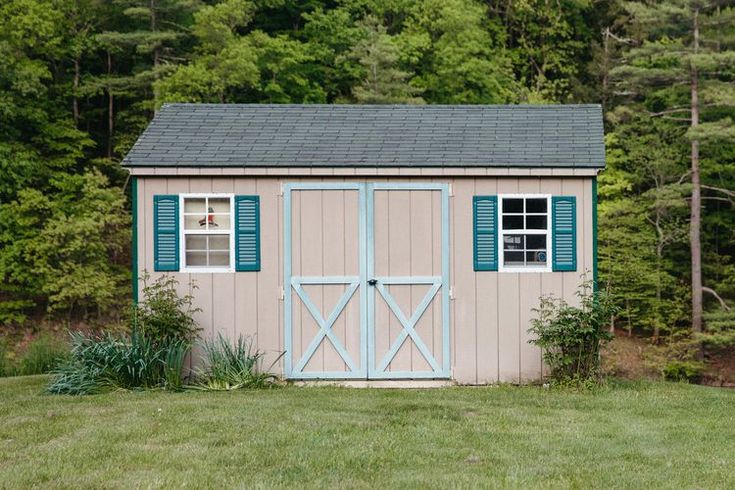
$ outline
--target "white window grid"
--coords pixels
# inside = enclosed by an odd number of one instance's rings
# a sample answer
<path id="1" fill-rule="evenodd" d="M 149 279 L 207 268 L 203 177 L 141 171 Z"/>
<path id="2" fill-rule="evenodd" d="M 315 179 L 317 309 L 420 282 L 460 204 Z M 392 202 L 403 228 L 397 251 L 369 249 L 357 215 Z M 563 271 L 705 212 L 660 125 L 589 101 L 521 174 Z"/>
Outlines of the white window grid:
<path id="1" fill-rule="evenodd" d="M 504 272 L 550 272 L 552 268 L 551 231 L 551 195 L 547 194 L 498 194 L 498 228 L 500 232 L 498 247 L 499 251 L 499 271 Z M 542 265 L 505 265 L 505 236 L 510 235 L 539 235 L 545 233 L 546 241 L 546 264 Z M 503 205 L 504 199 L 524 199 L 523 213 L 504 213 Z M 546 213 L 530 213 L 526 212 L 526 199 L 542 199 L 546 199 Z M 546 229 L 526 229 L 526 216 L 546 216 Z M 523 228 L 519 229 L 505 229 L 503 215 L 514 216 L 522 216 L 523 222 Z M 525 254 L 527 250 L 524 246 L 524 263 L 525 261 Z"/>
<path id="2" fill-rule="evenodd" d="M 200 273 L 227 272 L 234 272 L 235 268 L 234 259 L 234 223 L 235 219 L 234 210 L 234 194 L 224 193 L 189 193 L 180 195 L 180 249 L 181 272 Z M 229 237 L 229 266 L 208 266 L 188 265 L 186 259 L 186 237 L 196 235 L 220 235 Z M 217 212 L 209 212 L 209 199 L 229 199 L 229 213 Z M 188 199 L 204 199 L 204 215 L 201 211 L 193 212 L 186 212 L 185 204 Z M 187 216 L 204 217 L 206 227 L 195 229 L 186 229 L 185 225 Z M 208 215 L 216 216 L 229 216 L 229 227 L 209 227 Z M 211 250 L 191 249 L 191 251 L 207 252 Z"/>

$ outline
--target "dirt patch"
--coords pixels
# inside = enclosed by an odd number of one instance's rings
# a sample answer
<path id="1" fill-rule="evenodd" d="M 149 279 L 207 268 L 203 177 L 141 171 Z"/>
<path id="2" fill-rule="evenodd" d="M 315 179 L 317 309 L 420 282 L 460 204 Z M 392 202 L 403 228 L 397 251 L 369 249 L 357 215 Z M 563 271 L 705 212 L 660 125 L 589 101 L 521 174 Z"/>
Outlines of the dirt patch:
<path id="1" fill-rule="evenodd" d="M 602 366 L 603 370 L 606 374 L 627 379 L 660 379 L 661 374 L 646 361 L 646 355 L 653 347 L 648 339 L 632 336 L 628 337 L 626 332 L 616 332 L 614 339 L 603 348 L 602 357 Z"/>

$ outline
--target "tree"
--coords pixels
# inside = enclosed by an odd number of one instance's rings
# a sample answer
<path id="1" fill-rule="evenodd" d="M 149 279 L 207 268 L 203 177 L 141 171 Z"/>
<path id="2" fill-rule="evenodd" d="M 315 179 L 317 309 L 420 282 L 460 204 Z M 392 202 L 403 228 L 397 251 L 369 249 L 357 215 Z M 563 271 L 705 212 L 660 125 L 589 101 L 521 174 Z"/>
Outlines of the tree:
<path id="1" fill-rule="evenodd" d="M 357 24 L 361 31 L 362 37 L 349 51 L 348 56 L 357 62 L 362 69 L 359 85 L 352 88 L 352 95 L 355 102 L 363 104 L 373 104 L 422 103 L 423 99 L 417 96 L 421 91 L 409 83 L 410 73 L 398 69 L 399 51 L 383 25 L 374 16 L 369 16 Z"/>
<path id="2" fill-rule="evenodd" d="M 703 303 L 702 260 L 702 192 L 700 150 L 702 145 L 735 135 L 731 117 L 732 113 L 721 109 L 735 107 L 735 90 L 731 82 L 735 72 L 735 53 L 729 31 L 735 19 L 735 11 L 730 7 L 723 9 L 721 1 L 693 0 L 669 0 L 665 2 L 631 2 L 628 6 L 637 45 L 624 55 L 625 65 L 613 71 L 620 84 L 643 100 L 647 109 L 652 116 L 683 122 L 689 125 L 691 197 L 690 206 L 690 239 L 692 331 L 702 332 Z"/>

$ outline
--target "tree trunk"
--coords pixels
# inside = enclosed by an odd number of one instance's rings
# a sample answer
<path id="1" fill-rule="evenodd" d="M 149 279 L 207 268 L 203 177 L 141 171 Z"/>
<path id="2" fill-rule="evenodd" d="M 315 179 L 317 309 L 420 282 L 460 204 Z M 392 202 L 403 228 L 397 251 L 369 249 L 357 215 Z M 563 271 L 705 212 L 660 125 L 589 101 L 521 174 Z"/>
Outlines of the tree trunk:
<path id="1" fill-rule="evenodd" d="M 80 80 L 80 62 L 78 56 L 74 60 L 73 92 L 72 90 L 73 99 L 72 102 L 73 115 L 75 126 L 78 126 L 79 120 L 79 111 L 78 98 L 77 94 Z"/>
<path id="2" fill-rule="evenodd" d="M 108 132 L 107 157 L 112 159 L 113 147 L 114 116 L 114 98 L 112 88 L 108 85 Z M 107 51 L 107 72 L 110 76 L 112 72 L 112 61 L 111 52 Z"/>
<path id="3" fill-rule="evenodd" d="M 700 235 L 701 225 L 701 188 L 700 175 L 699 142 L 696 138 L 691 141 L 691 172 L 692 186 L 690 227 L 692 310 L 692 331 L 697 332 L 702 332 L 703 300 L 701 258 L 701 239 Z M 691 128 L 697 128 L 699 121 L 698 92 L 698 71 L 696 65 L 691 65 Z M 699 45 L 699 28 L 698 9 L 695 9 L 693 19 L 693 51 L 698 53 Z"/>

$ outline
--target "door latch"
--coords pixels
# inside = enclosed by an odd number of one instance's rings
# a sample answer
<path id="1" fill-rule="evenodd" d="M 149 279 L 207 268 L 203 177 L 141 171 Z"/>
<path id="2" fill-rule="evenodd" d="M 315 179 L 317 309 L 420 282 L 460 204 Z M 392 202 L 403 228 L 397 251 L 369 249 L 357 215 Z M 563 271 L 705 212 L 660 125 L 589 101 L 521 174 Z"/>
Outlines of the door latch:
<path id="1" fill-rule="evenodd" d="M 374 286 L 378 283 L 377 279 L 373 279 L 375 278 L 368 280 L 368 285 L 373 286 Z"/>

